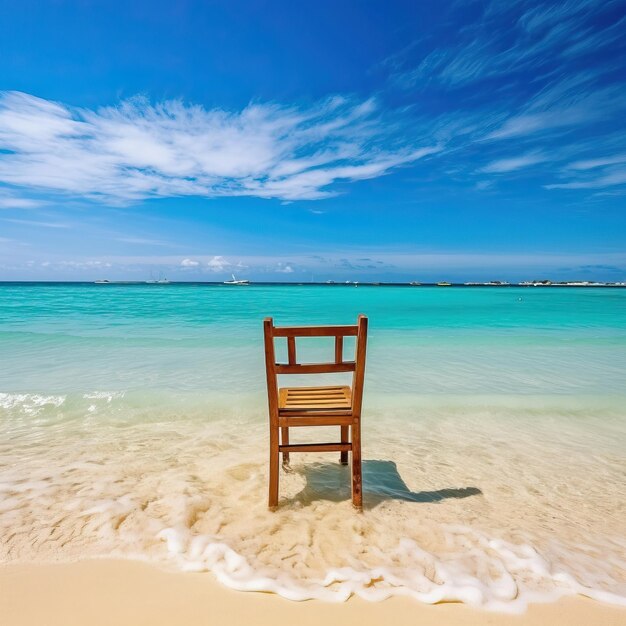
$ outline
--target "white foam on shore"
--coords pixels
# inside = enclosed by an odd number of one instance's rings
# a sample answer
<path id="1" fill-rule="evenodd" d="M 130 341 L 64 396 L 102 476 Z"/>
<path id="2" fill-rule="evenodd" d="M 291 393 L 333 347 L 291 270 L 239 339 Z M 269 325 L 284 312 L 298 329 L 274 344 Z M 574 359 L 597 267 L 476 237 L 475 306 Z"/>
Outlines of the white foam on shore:
<path id="1" fill-rule="evenodd" d="M 4 562 L 63 561 L 106 556 L 146 560 L 171 569 L 212 572 L 220 582 L 236 590 L 273 592 L 292 600 L 318 599 L 340 603 L 354 594 L 375 602 L 398 594 L 428 603 L 455 601 L 495 611 L 522 612 L 529 602 L 549 602 L 565 595 L 577 594 L 626 607 L 626 543 L 623 526 L 626 499 L 623 419 L 579 419 L 532 411 L 523 419 L 507 419 L 503 403 L 476 403 L 480 408 L 454 413 L 449 408 L 434 416 L 401 408 L 387 415 L 374 409 L 364 427 L 364 513 L 355 512 L 349 501 L 349 470 L 330 455 L 296 455 L 289 473 L 281 472 L 280 507 L 274 514 L 266 509 L 266 422 L 256 398 L 236 410 L 220 404 L 206 416 L 206 402 L 158 407 L 126 393 L 92 392 L 69 398 L 59 395 L 1 394 L 0 407 L 0 439 L 0 557 Z"/>
<path id="2" fill-rule="evenodd" d="M 0 393 L 0 409 L 14 410 L 18 410 L 28 415 L 36 415 L 43 409 L 47 407 L 59 407 L 65 402 L 65 395 L 24 394 L 16 393 Z"/>
<path id="3" fill-rule="evenodd" d="M 446 602 L 461 602 L 480 609 L 517 614 L 524 613 L 529 603 L 551 602 L 568 595 L 581 595 L 610 604 L 626 607 L 626 596 L 587 586 L 565 570 L 552 570 L 550 563 L 531 546 L 490 539 L 465 526 L 445 530 L 449 539 L 462 534 L 465 541 L 479 546 L 483 569 L 497 572 L 496 577 L 485 580 L 459 566 L 465 555 L 457 554 L 459 562 L 438 557 L 424 550 L 412 539 L 401 539 L 392 554 L 402 560 L 409 561 L 410 565 L 405 571 L 392 566 L 369 568 L 344 567 L 329 569 L 323 580 L 311 580 L 304 584 L 294 579 L 260 574 L 247 560 L 224 543 L 207 536 L 191 536 L 187 530 L 166 528 L 157 535 L 166 542 L 169 553 L 180 570 L 194 572 L 211 571 L 223 585 L 239 591 L 273 592 L 292 601 L 319 600 L 331 602 L 344 602 L 354 595 L 368 601 L 382 601 L 393 596 L 406 596 L 427 604 Z"/>
<path id="4" fill-rule="evenodd" d="M 94 391 L 82 395 L 84 399 L 100 400 L 104 400 L 108 403 L 111 403 L 115 399 L 119 399 L 124 397 L 125 393 L 122 391 L 115 392 L 105 391 Z"/>

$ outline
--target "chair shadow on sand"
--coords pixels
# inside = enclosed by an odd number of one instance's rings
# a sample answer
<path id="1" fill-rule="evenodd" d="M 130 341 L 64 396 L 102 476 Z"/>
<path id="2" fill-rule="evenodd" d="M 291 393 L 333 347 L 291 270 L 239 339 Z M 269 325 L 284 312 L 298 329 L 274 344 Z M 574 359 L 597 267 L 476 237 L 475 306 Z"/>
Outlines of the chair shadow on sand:
<path id="1" fill-rule="evenodd" d="M 433 491 L 411 491 L 406 484 L 399 473 L 395 462 L 388 460 L 363 460 L 363 480 L 364 508 L 371 509 L 388 500 L 396 500 L 419 503 L 435 503 L 449 498 L 459 499 L 483 494 L 478 487 L 446 488 Z M 293 471 L 303 476 L 306 481 L 305 487 L 291 499 L 306 505 L 319 500 L 338 502 L 350 499 L 351 490 L 350 483 L 350 467 L 335 463 L 310 463 L 296 466 Z"/>

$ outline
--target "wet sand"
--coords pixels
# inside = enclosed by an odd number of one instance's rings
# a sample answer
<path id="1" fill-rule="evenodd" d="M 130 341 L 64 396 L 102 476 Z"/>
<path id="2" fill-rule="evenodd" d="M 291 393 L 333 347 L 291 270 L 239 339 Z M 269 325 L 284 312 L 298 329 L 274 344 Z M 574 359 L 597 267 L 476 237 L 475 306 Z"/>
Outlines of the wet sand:
<path id="1" fill-rule="evenodd" d="M 533 605 L 522 615 L 507 615 L 476 610 L 460 604 L 423 605 L 411 599 L 395 597 L 383 602 L 370 603 L 355 597 L 339 605 L 317 601 L 291 602 L 272 594 L 236 592 L 220 586 L 210 574 L 168 573 L 147 564 L 129 561 L 94 560 L 68 564 L 40 565 L 5 565 L 0 568 L 0 613 L 3 626 L 105 626 L 116 625 L 151 626 L 225 624 L 297 624 L 301 626 L 333 624 L 368 626 L 391 622 L 395 625 L 448 626 L 488 625 L 493 626 L 587 626 L 591 624 L 606 626 L 626 625 L 626 609 L 612 607 L 581 597 L 566 598 L 551 604 Z"/>

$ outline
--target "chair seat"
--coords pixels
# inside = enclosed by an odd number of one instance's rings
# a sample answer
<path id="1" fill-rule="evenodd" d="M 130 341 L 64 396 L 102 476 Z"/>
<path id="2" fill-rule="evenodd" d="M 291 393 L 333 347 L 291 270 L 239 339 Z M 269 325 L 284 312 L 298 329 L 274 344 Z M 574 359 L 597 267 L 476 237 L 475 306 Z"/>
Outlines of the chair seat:
<path id="1" fill-rule="evenodd" d="M 351 388 L 348 386 L 326 386 L 322 387 L 292 387 L 279 389 L 279 412 L 297 411 L 300 413 L 310 411 L 334 411 L 338 410 L 345 411 L 351 409 Z"/>

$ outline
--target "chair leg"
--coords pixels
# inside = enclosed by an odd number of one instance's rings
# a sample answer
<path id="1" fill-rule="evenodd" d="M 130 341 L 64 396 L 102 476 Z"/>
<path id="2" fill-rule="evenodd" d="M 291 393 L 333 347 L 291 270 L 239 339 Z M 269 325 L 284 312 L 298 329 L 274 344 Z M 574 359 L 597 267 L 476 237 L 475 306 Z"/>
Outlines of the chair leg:
<path id="1" fill-rule="evenodd" d="M 359 509 L 362 509 L 362 476 L 361 445 L 360 420 L 356 418 L 351 427 L 352 431 L 352 500 L 354 506 Z"/>
<path id="2" fill-rule="evenodd" d="M 268 504 L 270 509 L 276 508 L 278 504 L 279 476 L 279 453 L 278 432 L 278 428 L 270 428 L 270 448 L 269 471 L 269 493 Z"/>
<path id="3" fill-rule="evenodd" d="M 349 426 L 341 426 L 341 444 L 349 443 Z M 348 464 L 348 452 L 343 450 L 340 454 L 340 462 L 343 466 Z"/>
<path id="4" fill-rule="evenodd" d="M 281 427 L 281 441 L 283 445 L 289 445 L 289 427 Z M 290 459 L 289 452 L 283 452 L 283 465 L 289 465 Z"/>

